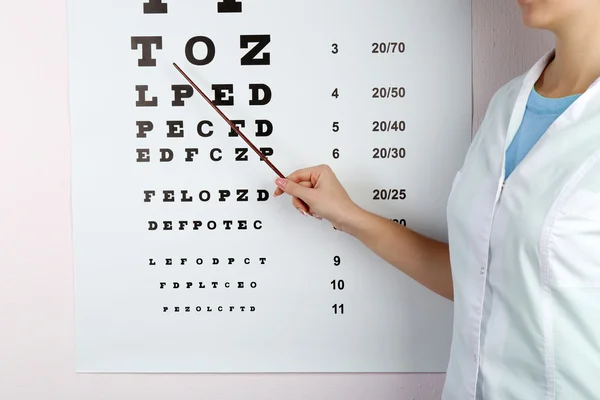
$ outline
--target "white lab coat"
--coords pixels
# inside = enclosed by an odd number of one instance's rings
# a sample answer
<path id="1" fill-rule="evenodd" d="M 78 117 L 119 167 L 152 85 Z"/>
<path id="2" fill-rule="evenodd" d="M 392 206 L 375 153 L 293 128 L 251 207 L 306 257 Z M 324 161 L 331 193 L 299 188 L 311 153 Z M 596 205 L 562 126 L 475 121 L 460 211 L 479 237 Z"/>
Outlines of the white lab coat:
<path id="1" fill-rule="evenodd" d="M 600 399 L 600 79 L 593 84 L 549 129 L 504 183 L 505 152 L 521 123 L 530 91 L 552 56 L 552 50 L 539 60 L 528 73 L 512 80 L 496 93 L 479 130 L 453 183 L 447 207 L 450 250 L 454 288 L 454 320 L 453 339 L 443 398 L 449 400 L 549 400 Z"/>

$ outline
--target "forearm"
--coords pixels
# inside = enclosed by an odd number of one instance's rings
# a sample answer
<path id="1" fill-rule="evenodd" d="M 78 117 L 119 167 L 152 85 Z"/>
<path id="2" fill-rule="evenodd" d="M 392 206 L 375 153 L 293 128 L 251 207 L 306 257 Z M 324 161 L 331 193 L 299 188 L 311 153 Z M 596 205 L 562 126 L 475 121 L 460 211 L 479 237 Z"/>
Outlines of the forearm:
<path id="1" fill-rule="evenodd" d="M 340 226 L 341 230 L 355 237 L 384 260 L 427 288 L 444 297 L 453 300 L 453 287 L 448 244 L 440 242 L 419 234 L 403 226 L 361 209 L 352 213 L 350 218 Z"/>

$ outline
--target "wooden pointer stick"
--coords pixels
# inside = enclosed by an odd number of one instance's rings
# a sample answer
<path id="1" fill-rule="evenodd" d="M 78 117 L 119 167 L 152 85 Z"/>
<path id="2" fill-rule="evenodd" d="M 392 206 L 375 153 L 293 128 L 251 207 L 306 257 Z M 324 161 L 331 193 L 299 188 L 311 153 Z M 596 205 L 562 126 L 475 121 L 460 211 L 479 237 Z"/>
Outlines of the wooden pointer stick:
<path id="1" fill-rule="evenodd" d="M 172 63 L 175 67 L 185 78 L 202 96 L 232 128 L 258 155 L 281 179 L 286 179 L 284 175 L 255 147 L 250 141 L 235 125 L 229 118 L 224 115 L 220 110 L 203 92 L 181 69 L 176 63 Z M 310 208 L 305 202 L 300 199 L 298 199 L 301 203 L 305 205 L 308 210 Z"/>
<path id="2" fill-rule="evenodd" d="M 257 154 L 261 158 L 280 178 L 285 179 L 284 175 L 268 160 L 266 156 L 259 151 L 250 141 L 236 126 L 231 120 L 224 115 L 221 111 L 202 91 L 181 69 L 176 63 L 172 63 L 175 67 L 185 78 L 201 95 L 219 114 L 231 127 Z"/>

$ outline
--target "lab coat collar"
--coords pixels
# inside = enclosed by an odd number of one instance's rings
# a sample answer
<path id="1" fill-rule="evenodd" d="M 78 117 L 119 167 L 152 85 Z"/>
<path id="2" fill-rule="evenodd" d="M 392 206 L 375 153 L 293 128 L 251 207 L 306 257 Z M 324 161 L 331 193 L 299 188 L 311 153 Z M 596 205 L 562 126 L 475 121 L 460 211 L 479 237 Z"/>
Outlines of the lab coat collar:
<path id="1" fill-rule="evenodd" d="M 515 103 L 509 125 L 505 143 L 505 150 L 507 149 L 519 128 L 522 122 L 529 96 L 535 85 L 547 66 L 554 57 L 556 50 L 553 48 L 541 57 L 529 70 L 524 76 L 520 90 Z M 547 131 L 551 131 L 563 127 L 580 119 L 589 106 L 596 105 L 596 108 L 600 108 L 600 102 L 595 102 L 591 101 L 600 91 L 600 77 L 593 82 L 593 83 L 562 115 L 560 115 Z M 547 132 L 546 137 L 552 132 Z"/>
<path id="2" fill-rule="evenodd" d="M 519 91 L 513 109 L 505 136 L 504 151 L 501 157 L 501 169 L 497 172 L 501 175 L 499 177 L 498 195 L 507 182 L 514 174 L 505 179 L 504 173 L 506 158 L 506 151 L 517 132 L 523 120 L 529 96 L 536 83 L 555 54 L 555 49 L 552 49 L 540 58 L 521 79 L 522 79 Z M 536 143 L 529 152 L 531 156 L 523 159 L 517 169 L 523 168 L 522 164 L 527 164 L 533 155 L 548 141 L 554 139 L 555 134 L 560 132 L 571 124 L 575 124 L 579 122 L 585 117 L 585 113 L 596 113 L 600 112 L 600 76 L 594 83 L 561 114 L 550 126 L 545 133 Z"/>

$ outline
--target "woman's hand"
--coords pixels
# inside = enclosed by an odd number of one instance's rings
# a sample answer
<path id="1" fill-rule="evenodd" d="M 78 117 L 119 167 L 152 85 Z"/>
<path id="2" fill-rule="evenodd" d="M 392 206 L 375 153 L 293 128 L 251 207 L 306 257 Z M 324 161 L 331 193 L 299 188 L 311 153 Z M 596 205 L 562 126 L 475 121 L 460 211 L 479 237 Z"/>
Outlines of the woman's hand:
<path id="1" fill-rule="evenodd" d="M 344 223 L 351 219 L 351 216 L 361 210 L 351 199 L 331 168 L 325 164 L 295 171 L 285 179 L 278 178 L 276 182 L 277 188 L 274 194 L 276 198 L 284 193 L 292 196 L 292 203 L 302 214 L 311 215 L 319 219 L 325 219 L 332 223 L 335 228 L 343 231 Z"/>

